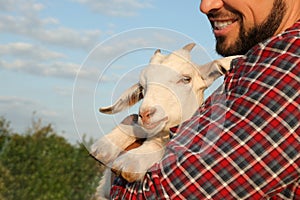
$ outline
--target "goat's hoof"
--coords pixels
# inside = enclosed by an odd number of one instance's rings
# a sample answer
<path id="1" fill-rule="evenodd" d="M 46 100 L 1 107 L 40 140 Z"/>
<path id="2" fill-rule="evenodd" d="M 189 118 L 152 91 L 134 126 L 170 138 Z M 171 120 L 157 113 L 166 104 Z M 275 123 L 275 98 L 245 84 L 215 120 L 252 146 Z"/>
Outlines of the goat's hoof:
<path id="1" fill-rule="evenodd" d="M 142 180 L 148 168 L 152 166 L 150 164 L 149 166 L 143 162 L 144 160 L 140 158 L 138 158 L 134 156 L 129 154 L 130 153 L 126 153 L 116 159 L 113 163 L 112 167 L 114 171 L 119 172 L 123 178 L 127 180 L 128 182 L 132 182 L 140 180 Z"/>
<path id="2" fill-rule="evenodd" d="M 103 137 L 104 138 L 101 138 L 95 143 L 91 146 L 91 155 L 96 159 L 102 163 L 106 165 L 116 159 L 119 154 L 120 154 L 121 150 L 117 146 L 110 142 L 107 138 Z"/>

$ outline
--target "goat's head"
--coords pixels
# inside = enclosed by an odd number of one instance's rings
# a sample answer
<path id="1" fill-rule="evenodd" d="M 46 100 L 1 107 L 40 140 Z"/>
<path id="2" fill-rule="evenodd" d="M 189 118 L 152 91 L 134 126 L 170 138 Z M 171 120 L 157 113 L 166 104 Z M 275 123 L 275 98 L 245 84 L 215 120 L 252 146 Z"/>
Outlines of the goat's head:
<path id="1" fill-rule="evenodd" d="M 100 112 L 109 114 L 113 114 L 121 111 L 133 105 L 140 100 L 144 99 L 139 109 L 139 113 L 141 120 L 141 125 L 145 128 L 157 132 L 163 130 L 168 132 L 170 127 L 177 125 L 191 117 L 199 106 L 203 103 L 204 95 L 204 90 L 213 83 L 214 80 L 222 75 L 225 71 L 229 69 L 231 59 L 226 58 L 214 61 L 201 66 L 192 63 L 190 56 L 190 52 L 196 44 L 192 43 L 168 55 L 163 55 L 160 50 L 156 50 L 148 66 L 141 72 L 139 82 L 124 92 L 114 105 L 107 107 L 100 108 Z"/>

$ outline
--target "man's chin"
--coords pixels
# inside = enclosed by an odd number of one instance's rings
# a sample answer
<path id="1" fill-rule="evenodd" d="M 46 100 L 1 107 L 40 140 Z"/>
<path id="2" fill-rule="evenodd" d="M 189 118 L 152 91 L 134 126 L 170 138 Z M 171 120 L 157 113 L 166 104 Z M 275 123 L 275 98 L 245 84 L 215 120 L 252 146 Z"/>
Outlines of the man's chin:
<path id="1" fill-rule="evenodd" d="M 233 51 L 231 51 L 230 47 L 227 48 L 217 44 L 216 47 L 216 52 L 220 55 L 225 57 L 235 55 Z"/>
<path id="2" fill-rule="evenodd" d="M 220 55 L 225 57 L 229 56 L 238 55 L 243 55 L 245 52 L 242 51 L 241 45 L 239 41 L 238 40 L 233 43 L 235 44 L 227 44 L 230 42 L 225 42 L 227 41 L 223 38 L 217 38 L 216 47 L 216 52 Z"/>
<path id="3" fill-rule="evenodd" d="M 216 52 L 221 55 L 223 56 L 227 56 L 228 48 L 225 43 L 226 41 L 225 37 L 216 37 Z"/>

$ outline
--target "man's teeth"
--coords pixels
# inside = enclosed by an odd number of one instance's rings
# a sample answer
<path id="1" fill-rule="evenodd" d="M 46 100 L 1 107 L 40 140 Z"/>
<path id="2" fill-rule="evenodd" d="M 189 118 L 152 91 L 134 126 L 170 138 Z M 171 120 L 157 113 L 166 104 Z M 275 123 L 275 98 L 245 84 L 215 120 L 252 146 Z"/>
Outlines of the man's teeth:
<path id="1" fill-rule="evenodd" d="M 233 23 L 233 21 L 216 21 L 214 22 L 214 26 L 216 29 L 220 29 L 219 30 L 224 28 Z"/>

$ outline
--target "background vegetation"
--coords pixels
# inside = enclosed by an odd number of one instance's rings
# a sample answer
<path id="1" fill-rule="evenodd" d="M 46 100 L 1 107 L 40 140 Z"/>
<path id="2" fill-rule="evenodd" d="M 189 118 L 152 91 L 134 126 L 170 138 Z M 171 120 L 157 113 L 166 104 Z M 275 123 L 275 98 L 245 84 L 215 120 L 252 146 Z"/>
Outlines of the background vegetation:
<path id="1" fill-rule="evenodd" d="M 57 135 L 50 124 L 43 126 L 40 120 L 34 121 L 31 128 L 21 134 L 13 132 L 9 122 L 4 118 L 0 116 L 0 200 L 81 200 L 92 199 L 103 169 L 94 159 L 90 157 L 88 152 L 82 144 L 71 145 L 62 137 Z"/>

